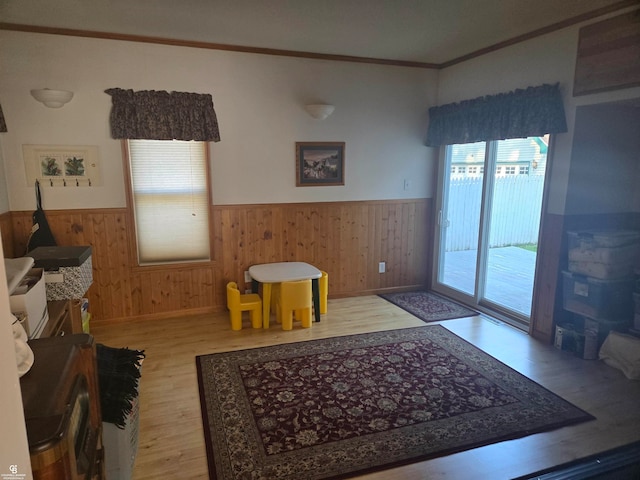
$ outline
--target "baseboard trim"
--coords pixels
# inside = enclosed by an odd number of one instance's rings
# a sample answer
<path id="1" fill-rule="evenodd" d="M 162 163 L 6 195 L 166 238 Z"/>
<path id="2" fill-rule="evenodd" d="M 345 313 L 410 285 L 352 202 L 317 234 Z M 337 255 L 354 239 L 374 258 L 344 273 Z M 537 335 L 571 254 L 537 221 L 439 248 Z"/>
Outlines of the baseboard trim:
<path id="1" fill-rule="evenodd" d="M 637 480 L 640 476 L 640 440 L 633 443 L 609 450 L 548 469 L 531 474 L 515 478 L 513 480 L 619 480 Z"/>
<path id="2" fill-rule="evenodd" d="M 174 311 L 149 314 L 139 315 L 135 315 L 124 317 L 110 318 L 104 319 L 92 320 L 92 325 L 98 326 L 109 325 L 134 321 L 155 320 L 176 318 L 194 315 L 218 313 L 224 311 L 226 307 L 203 307 L 201 308 L 189 309 Z"/>

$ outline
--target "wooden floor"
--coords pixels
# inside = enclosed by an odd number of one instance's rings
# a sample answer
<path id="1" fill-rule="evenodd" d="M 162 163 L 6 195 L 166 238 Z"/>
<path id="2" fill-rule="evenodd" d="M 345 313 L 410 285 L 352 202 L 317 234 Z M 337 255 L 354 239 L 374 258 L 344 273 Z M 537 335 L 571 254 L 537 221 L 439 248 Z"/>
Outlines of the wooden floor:
<path id="1" fill-rule="evenodd" d="M 138 321 L 127 323 L 92 323 L 91 332 L 98 342 L 111 346 L 144 349 L 146 353 L 140 386 L 140 423 L 139 446 L 133 480 L 168 478 L 207 479 L 208 475 L 196 375 L 195 355 L 352 334 L 427 325 L 412 315 L 376 296 L 364 297 L 330 300 L 327 314 L 309 330 L 295 326 L 293 331 L 283 332 L 273 321 L 269 330 L 251 329 L 247 317 L 242 331 L 231 331 L 226 313 L 172 319 Z M 421 479 L 507 479 L 526 474 L 640 439 L 640 381 L 628 381 L 622 374 L 598 361 L 586 361 L 538 342 L 512 327 L 482 316 L 440 322 L 450 330 L 559 395 L 597 417 L 595 421 L 488 446 L 436 459 L 359 477 L 368 480 Z"/>

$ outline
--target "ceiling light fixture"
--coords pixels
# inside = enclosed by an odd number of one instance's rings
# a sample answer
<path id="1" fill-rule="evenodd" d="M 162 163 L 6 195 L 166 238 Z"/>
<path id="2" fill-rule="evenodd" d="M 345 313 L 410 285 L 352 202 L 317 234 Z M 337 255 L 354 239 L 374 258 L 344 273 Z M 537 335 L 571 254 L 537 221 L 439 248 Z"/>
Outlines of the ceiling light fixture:
<path id="1" fill-rule="evenodd" d="M 323 120 L 333 113 L 335 106 L 327 104 L 310 104 L 304 106 L 309 115 L 316 119 Z"/>
<path id="2" fill-rule="evenodd" d="M 70 101 L 73 97 L 74 93 L 69 91 L 55 90 L 46 88 L 44 89 L 35 89 L 30 92 L 35 99 L 50 108 L 59 108 Z"/>

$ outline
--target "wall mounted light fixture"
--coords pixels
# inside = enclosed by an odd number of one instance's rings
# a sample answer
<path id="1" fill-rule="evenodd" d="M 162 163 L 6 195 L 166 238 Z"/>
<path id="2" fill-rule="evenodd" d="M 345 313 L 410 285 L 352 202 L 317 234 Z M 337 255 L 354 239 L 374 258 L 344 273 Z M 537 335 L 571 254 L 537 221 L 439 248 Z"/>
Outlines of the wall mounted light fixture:
<path id="1" fill-rule="evenodd" d="M 305 110 L 314 118 L 319 120 L 323 120 L 333 113 L 335 106 L 327 104 L 310 104 L 305 106 Z"/>
<path id="2" fill-rule="evenodd" d="M 70 101 L 73 97 L 74 93 L 69 91 L 55 90 L 46 88 L 44 89 L 35 89 L 30 92 L 35 99 L 50 108 L 59 108 Z"/>

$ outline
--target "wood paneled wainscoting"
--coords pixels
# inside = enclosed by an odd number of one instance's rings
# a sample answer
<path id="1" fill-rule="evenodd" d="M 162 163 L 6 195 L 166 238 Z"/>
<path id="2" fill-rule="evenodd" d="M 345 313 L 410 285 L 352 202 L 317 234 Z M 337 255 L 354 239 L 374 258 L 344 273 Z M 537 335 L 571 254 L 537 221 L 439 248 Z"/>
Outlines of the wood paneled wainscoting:
<path id="1" fill-rule="evenodd" d="M 432 199 L 213 206 L 213 260 L 207 263 L 145 267 L 137 266 L 129 235 L 133 233 L 127 209 L 47 210 L 48 221 L 59 245 L 88 245 L 92 246 L 93 284 L 87 294 L 93 319 L 104 320 L 157 316 L 165 317 L 226 309 L 225 285 L 229 280 L 244 285 L 244 273 L 251 264 L 284 261 L 306 261 L 329 273 L 329 295 L 335 298 L 422 287 L 427 284 L 432 240 L 428 234 L 432 215 Z M 24 253 L 32 223 L 32 211 L 11 212 L 12 250 L 16 257 Z M 378 273 L 378 262 L 386 262 L 386 274 Z"/>
<path id="2" fill-rule="evenodd" d="M 16 257 L 13 250 L 13 230 L 11 216 L 10 211 L 5 213 L 0 214 L 0 231 L 2 234 L 2 240 L 3 252 L 6 257 L 11 258 Z"/>

